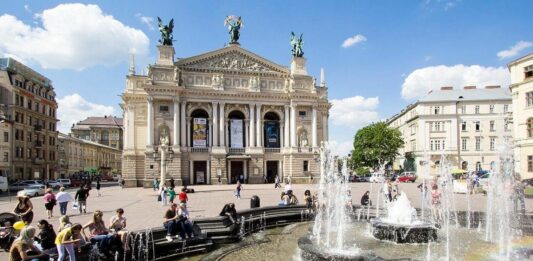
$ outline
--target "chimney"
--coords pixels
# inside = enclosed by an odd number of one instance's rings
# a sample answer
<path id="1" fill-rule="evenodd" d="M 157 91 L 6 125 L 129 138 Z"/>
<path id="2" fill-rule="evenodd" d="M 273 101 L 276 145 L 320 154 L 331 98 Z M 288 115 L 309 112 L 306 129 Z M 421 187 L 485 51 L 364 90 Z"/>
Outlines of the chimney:
<path id="1" fill-rule="evenodd" d="M 476 86 L 466 86 L 465 85 L 464 90 L 471 90 L 476 89 Z"/>
<path id="2" fill-rule="evenodd" d="M 443 86 L 445 87 L 441 87 L 440 90 L 445 91 L 449 90 L 453 90 L 453 86 Z"/>
<path id="3" fill-rule="evenodd" d="M 499 89 L 502 87 L 499 85 L 493 85 L 489 86 L 486 86 L 485 89 Z"/>

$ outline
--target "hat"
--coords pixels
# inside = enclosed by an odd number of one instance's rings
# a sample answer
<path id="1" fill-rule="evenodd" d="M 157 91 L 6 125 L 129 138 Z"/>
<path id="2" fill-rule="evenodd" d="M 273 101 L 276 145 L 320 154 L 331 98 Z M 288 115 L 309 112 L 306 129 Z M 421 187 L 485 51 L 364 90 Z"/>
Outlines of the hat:
<path id="1" fill-rule="evenodd" d="M 17 193 L 17 197 L 28 197 L 27 193 L 25 192 L 27 191 L 20 191 Z"/>

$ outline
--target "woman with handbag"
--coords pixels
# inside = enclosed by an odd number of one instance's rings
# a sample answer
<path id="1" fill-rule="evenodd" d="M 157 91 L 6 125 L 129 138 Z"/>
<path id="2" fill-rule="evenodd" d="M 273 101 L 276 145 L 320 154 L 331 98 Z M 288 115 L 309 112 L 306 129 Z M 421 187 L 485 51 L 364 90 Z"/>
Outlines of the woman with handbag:
<path id="1" fill-rule="evenodd" d="M 48 215 L 48 219 L 52 218 L 53 216 L 53 209 L 54 207 L 57 203 L 55 196 L 53 193 L 51 188 L 48 188 L 43 198 L 45 205 L 46 210 Z"/>

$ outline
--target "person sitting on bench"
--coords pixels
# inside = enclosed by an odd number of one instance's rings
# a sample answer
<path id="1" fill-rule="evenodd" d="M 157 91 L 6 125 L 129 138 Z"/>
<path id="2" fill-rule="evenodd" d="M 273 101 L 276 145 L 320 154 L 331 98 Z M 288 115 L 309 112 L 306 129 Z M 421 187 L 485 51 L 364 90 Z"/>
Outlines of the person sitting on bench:
<path id="1" fill-rule="evenodd" d="M 233 224 L 234 224 L 238 223 L 238 219 L 237 214 L 235 207 L 236 206 L 232 203 L 229 203 L 225 205 L 224 206 L 221 212 L 220 211 L 220 216 L 227 216 L 232 223 Z"/>

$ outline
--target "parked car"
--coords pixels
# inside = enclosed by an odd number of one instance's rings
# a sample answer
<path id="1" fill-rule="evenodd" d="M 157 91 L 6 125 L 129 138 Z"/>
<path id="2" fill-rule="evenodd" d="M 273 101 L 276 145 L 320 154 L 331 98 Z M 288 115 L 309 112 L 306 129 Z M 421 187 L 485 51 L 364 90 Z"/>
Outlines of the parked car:
<path id="1" fill-rule="evenodd" d="M 61 183 L 56 180 L 47 180 L 45 183 L 45 185 L 49 186 L 54 189 L 59 189 L 62 185 Z"/>
<path id="2" fill-rule="evenodd" d="M 8 185 L 7 178 L 2 176 L 0 176 L 0 193 L 4 192 L 8 190 Z"/>
<path id="3" fill-rule="evenodd" d="M 45 193 L 45 186 L 43 185 L 31 185 L 27 187 L 24 190 L 29 197 L 34 197 L 42 195 L 46 194 Z"/>
<path id="4" fill-rule="evenodd" d="M 414 183 L 416 181 L 417 177 L 416 173 L 414 172 L 404 172 L 398 177 L 397 177 L 400 182 L 410 182 Z"/>
<path id="5" fill-rule="evenodd" d="M 526 179 L 522 180 L 522 184 L 525 186 L 533 186 L 533 178 L 529 178 L 531 179 Z"/>
<path id="6" fill-rule="evenodd" d="M 20 181 L 13 183 L 9 185 L 9 189 L 12 191 L 17 191 L 22 190 L 29 186 L 29 184 L 25 181 Z"/>
<path id="7" fill-rule="evenodd" d="M 71 187 L 72 185 L 71 180 L 69 179 L 57 179 L 56 181 L 61 184 L 61 186 L 65 187 L 66 188 Z"/>
<path id="8" fill-rule="evenodd" d="M 375 182 L 379 183 L 384 182 L 385 178 L 384 174 L 382 173 L 372 173 L 372 174 L 369 179 L 369 182 L 374 182 L 375 184 Z"/>
<path id="9" fill-rule="evenodd" d="M 22 181 L 29 185 L 44 185 L 42 180 L 24 180 L 26 181 Z"/>

